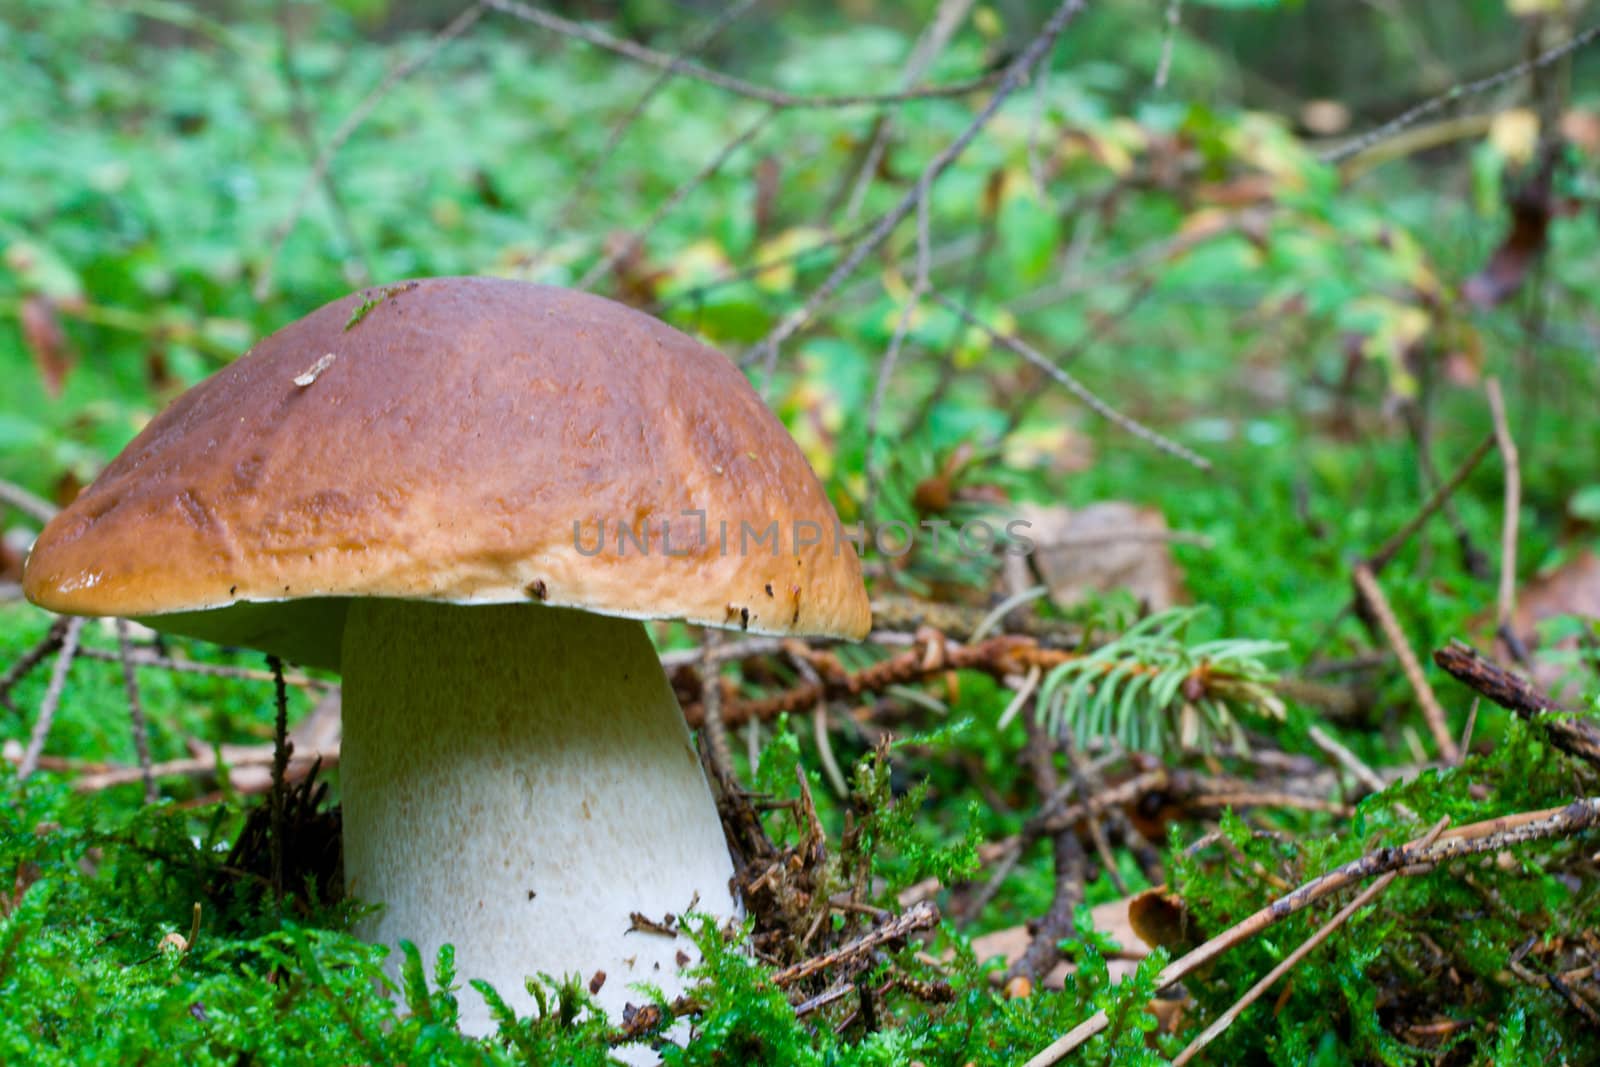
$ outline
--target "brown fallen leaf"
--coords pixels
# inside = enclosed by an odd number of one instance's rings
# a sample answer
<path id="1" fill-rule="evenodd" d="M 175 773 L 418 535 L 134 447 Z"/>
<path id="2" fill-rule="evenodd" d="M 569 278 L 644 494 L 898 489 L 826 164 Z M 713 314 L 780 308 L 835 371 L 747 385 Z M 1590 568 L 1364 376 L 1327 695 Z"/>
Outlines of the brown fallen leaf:
<path id="1" fill-rule="evenodd" d="M 19 316 L 24 341 L 47 393 L 52 397 L 59 397 L 66 377 L 75 365 L 77 357 L 62 327 L 55 302 L 41 294 L 33 294 L 24 298 L 20 307 Z"/>
<path id="2" fill-rule="evenodd" d="M 1554 155 L 1545 160 L 1528 180 L 1507 192 L 1507 203 L 1511 216 L 1510 229 L 1485 266 L 1463 284 L 1462 295 L 1471 304 L 1484 308 L 1497 306 L 1513 296 L 1521 287 L 1532 268 L 1544 251 L 1550 221 L 1554 213 L 1552 190 Z"/>
<path id="3" fill-rule="evenodd" d="M 1120 501 L 1105 501 L 1079 509 L 1024 505 L 1017 516 L 1032 525 L 1020 530 L 1035 543 L 1035 549 L 1029 557 L 1013 556 L 1006 560 L 1008 587 L 1020 589 L 1036 584 L 1027 574 L 1030 565 L 1057 605 L 1068 609 L 1096 593 L 1123 588 L 1156 613 L 1188 600 L 1180 569 L 1171 557 L 1169 528 L 1161 511 Z"/>
<path id="4" fill-rule="evenodd" d="M 1118 980 L 1133 973 L 1138 961 L 1147 955 L 1147 950 L 1136 934 L 1128 919 L 1128 899 L 1122 899 L 1101 904 L 1091 909 L 1091 920 L 1095 929 L 1113 940 L 1121 949 L 1107 960 L 1112 979 Z M 980 961 L 1002 956 L 1008 966 L 1020 958 L 1034 937 L 1025 926 L 1016 926 L 981 935 L 972 940 L 971 947 Z M 1037 985 L 1043 989 L 1060 990 L 1063 986 L 1063 979 L 1070 971 L 1070 964 L 1059 963 Z M 1002 981 L 1002 972 L 996 971 L 992 977 L 997 984 Z"/>
<path id="5" fill-rule="evenodd" d="M 1144 944 L 1152 948 L 1161 947 L 1167 948 L 1174 958 L 1180 957 L 1203 942 L 1196 929 L 1192 916 L 1182 898 L 1171 892 L 1163 885 L 1146 890 L 1131 897 L 1127 902 L 1128 921 L 1131 928 Z"/>
<path id="6" fill-rule="evenodd" d="M 1563 565 L 1528 582 L 1519 593 L 1511 625 L 1514 632 L 1533 655 L 1532 681 L 1560 701 L 1569 702 L 1579 696 L 1579 687 L 1569 676 L 1572 670 L 1571 654 L 1577 649 L 1577 640 L 1571 638 L 1546 646 L 1540 647 L 1538 629 L 1541 622 L 1561 616 L 1600 619 L 1600 554 L 1585 548 Z M 1492 616 L 1482 621 L 1488 626 L 1493 626 Z"/>

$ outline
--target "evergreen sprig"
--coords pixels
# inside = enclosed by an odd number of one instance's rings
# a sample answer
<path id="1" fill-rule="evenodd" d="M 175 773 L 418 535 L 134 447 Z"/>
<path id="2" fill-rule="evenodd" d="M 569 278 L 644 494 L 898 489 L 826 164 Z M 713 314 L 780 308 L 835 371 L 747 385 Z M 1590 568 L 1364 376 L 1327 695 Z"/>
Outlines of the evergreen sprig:
<path id="1" fill-rule="evenodd" d="M 1114 740 L 1130 750 L 1157 754 L 1169 747 L 1210 748 L 1217 743 L 1241 744 L 1240 714 L 1280 719 L 1285 710 L 1273 687 L 1277 677 L 1261 660 L 1285 649 L 1281 643 L 1261 640 L 1225 639 L 1187 644 L 1182 631 L 1206 609 L 1184 606 L 1150 616 L 1104 646 L 1052 669 L 1041 686 L 1037 707 L 1040 724 L 1053 735 L 1068 732 L 1081 747 L 1093 740 Z"/>

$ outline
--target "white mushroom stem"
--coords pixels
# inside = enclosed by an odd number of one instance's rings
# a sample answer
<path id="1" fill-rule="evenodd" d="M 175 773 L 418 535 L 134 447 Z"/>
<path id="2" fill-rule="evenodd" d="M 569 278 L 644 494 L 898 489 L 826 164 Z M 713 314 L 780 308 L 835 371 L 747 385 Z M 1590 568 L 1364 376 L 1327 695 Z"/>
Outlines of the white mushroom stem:
<path id="1" fill-rule="evenodd" d="M 630 983 L 653 983 L 671 997 L 683 988 L 677 954 L 697 955 L 689 939 L 630 929 L 633 912 L 657 921 L 691 907 L 725 919 L 739 911 L 730 894 L 731 862 L 715 807 L 676 701 L 641 622 L 535 605 L 461 606 L 387 600 L 357 600 L 351 607 L 342 649 L 344 731 L 341 761 L 346 883 L 352 896 L 385 906 L 364 934 L 381 943 L 416 942 L 430 973 L 439 945 L 454 944 L 459 979 L 485 978 L 521 1014 L 533 1006 L 524 979 L 535 974 L 605 976 L 597 999 L 616 1023 L 625 1004 L 647 1001 Z M 482 997 L 465 987 L 460 995 L 464 1031 L 481 1034 L 494 1030 Z"/>

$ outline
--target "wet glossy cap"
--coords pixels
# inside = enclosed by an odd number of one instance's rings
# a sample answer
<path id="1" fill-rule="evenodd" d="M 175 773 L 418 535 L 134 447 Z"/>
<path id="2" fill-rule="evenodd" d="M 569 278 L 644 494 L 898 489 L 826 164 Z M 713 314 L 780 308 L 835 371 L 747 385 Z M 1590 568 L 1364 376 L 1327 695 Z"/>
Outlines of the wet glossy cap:
<path id="1" fill-rule="evenodd" d="M 863 636 L 871 619 L 855 550 L 798 447 L 727 358 L 649 316 L 597 296 L 506 280 L 466 277 L 422 280 L 366 290 L 330 304 L 275 333 L 165 409 L 41 534 L 27 563 L 23 589 L 33 602 L 60 613 L 135 616 L 158 628 L 271 651 L 298 662 L 335 667 L 348 597 L 382 597 L 470 603 L 537 602 L 639 618 L 673 618 L 764 633 Z"/>

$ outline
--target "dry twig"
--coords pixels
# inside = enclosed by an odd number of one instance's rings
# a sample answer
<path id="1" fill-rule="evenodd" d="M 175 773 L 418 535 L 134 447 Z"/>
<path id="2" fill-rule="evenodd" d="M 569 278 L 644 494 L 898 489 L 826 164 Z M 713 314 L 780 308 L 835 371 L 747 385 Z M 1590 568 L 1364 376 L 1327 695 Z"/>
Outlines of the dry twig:
<path id="1" fill-rule="evenodd" d="M 1038 64 L 1044 61 L 1060 35 L 1088 0 L 1062 0 L 1042 29 L 1004 70 L 993 95 L 968 126 L 927 165 L 912 188 L 876 223 L 866 237 L 860 240 L 799 308 L 787 315 L 743 360 L 746 365 L 763 356 L 769 381 L 779 345 L 806 326 L 833 294 L 915 209 L 928 195 L 932 185 L 965 150 Z"/>
<path id="2" fill-rule="evenodd" d="M 130 645 L 128 637 L 128 625 L 125 619 L 117 618 L 114 623 L 121 663 L 123 682 L 129 705 L 129 715 L 138 764 L 143 782 L 145 803 L 154 803 L 159 797 L 152 770 L 148 726 L 140 696 L 136 674 L 130 658 Z"/>
<path id="3" fill-rule="evenodd" d="M 859 959 L 914 932 L 931 928 L 939 922 L 938 908 L 929 901 L 923 901 L 865 934 L 838 947 L 785 968 L 773 974 L 771 979 L 779 988 L 792 985 L 846 962 Z"/>
<path id="4" fill-rule="evenodd" d="M 1494 852 L 1516 845 L 1557 836 L 1569 836 L 1600 824 L 1600 797 L 1586 797 L 1562 807 L 1507 816 L 1465 826 L 1434 837 L 1434 831 L 1401 847 L 1380 849 L 1311 880 L 1170 964 L 1154 981 L 1158 990 L 1168 987 L 1231 948 L 1306 907 L 1363 879 L 1394 871 L 1406 874 L 1424 873 L 1437 864 L 1465 856 Z M 1023 1067 L 1051 1067 L 1105 1028 L 1110 1020 L 1102 1010 L 1028 1060 Z"/>
<path id="5" fill-rule="evenodd" d="M 1507 421 L 1504 401 L 1498 379 L 1490 377 L 1485 385 L 1497 444 L 1502 457 L 1504 469 L 1504 506 L 1502 522 L 1501 554 L 1497 602 L 1497 631 L 1514 656 L 1520 649 L 1520 644 L 1512 633 L 1512 618 L 1515 606 L 1515 588 L 1521 485 L 1518 452 Z"/>
<path id="6" fill-rule="evenodd" d="M 1521 718 L 1542 728 L 1548 740 L 1556 747 L 1600 769 L 1600 728 L 1587 718 L 1569 718 L 1547 713 L 1567 710 L 1550 696 L 1519 676 L 1494 664 L 1463 643 L 1453 642 L 1434 652 L 1434 662 L 1456 679 L 1500 706 L 1514 712 Z"/>
<path id="7" fill-rule="evenodd" d="M 819 95 L 793 94 L 752 83 L 711 69 L 680 56 L 662 52 L 610 34 L 596 28 L 514 0 L 486 0 L 488 7 L 563 36 L 581 41 L 642 64 L 666 70 L 713 86 L 743 97 L 787 109 L 823 109 L 888 105 L 918 100 L 968 95 L 1004 79 L 1004 72 L 983 75 L 959 83 L 912 88 L 897 92 L 843 95 Z"/>
<path id="8" fill-rule="evenodd" d="M 1452 763 L 1457 762 L 1459 755 L 1454 735 L 1450 731 L 1445 713 L 1438 700 L 1368 564 L 1360 563 L 1354 569 L 1353 578 L 1359 594 L 1371 610 L 1401 665 L 1403 671 L 1417 698 L 1442 760 Z"/>
<path id="9" fill-rule="evenodd" d="M 1189 1062 L 1218 1036 L 1236 1021 L 1241 1014 L 1283 976 L 1320 945 L 1356 913 L 1383 893 L 1399 875 L 1399 871 L 1388 871 L 1355 897 L 1331 919 L 1293 950 L 1201 1033 L 1192 1040 L 1172 1062 L 1172 1067 L 1181 1067 Z M 1448 824 L 1448 818 L 1442 818 L 1422 841 L 1423 847 L 1431 845 Z"/>
<path id="10" fill-rule="evenodd" d="M 63 632 L 59 655 L 54 664 L 53 671 L 27 746 L 17 766 L 18 781 L 28 778 L 36 768 L 62 696 L 66 678 L 77 651 L 85 619 L 81 617 L 74 617 L 68 620 Z"/>

